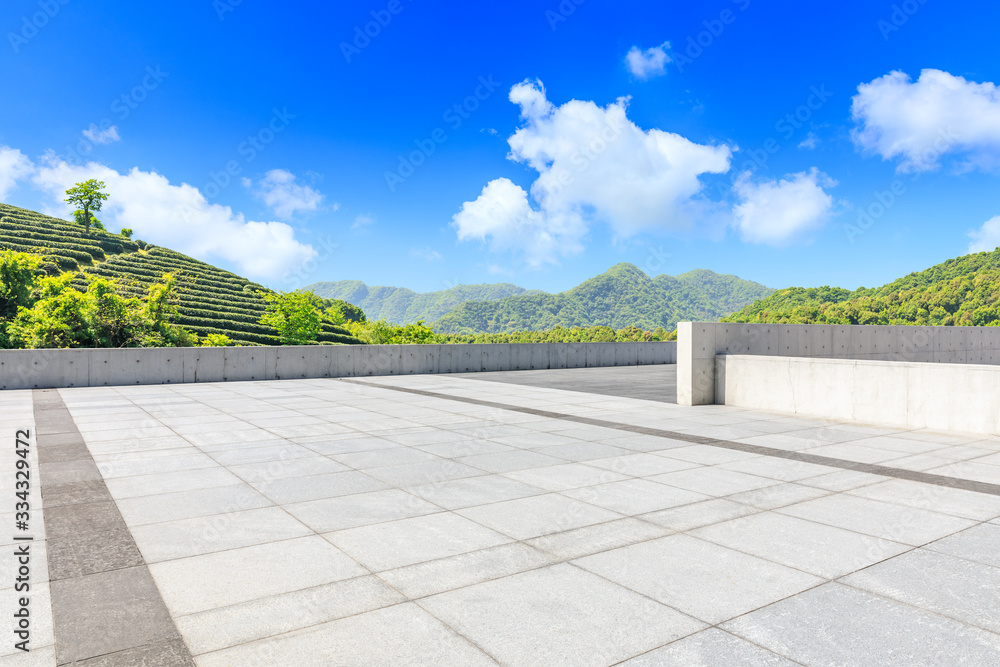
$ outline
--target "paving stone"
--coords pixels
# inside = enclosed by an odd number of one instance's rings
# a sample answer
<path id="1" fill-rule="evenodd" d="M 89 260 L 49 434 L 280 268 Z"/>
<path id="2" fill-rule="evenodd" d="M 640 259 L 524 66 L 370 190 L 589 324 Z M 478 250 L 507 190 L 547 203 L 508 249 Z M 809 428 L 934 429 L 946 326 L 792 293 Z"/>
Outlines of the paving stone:
<path id="1" fill-rule="evenodd" d="M 778 564 L 684 535 L 674 535 L 578 559 L 573 563 L 585 569 L 711 624 L 715 624 L 769 604 L 817 585 L 822 579 Z"/>
<path id="2" fill-rule="evenodd" d="M 52 582 L 51 587 L 53 612 L 58 632 L 56 638 L 57 655 L 60 663 L 79 661 L 127 649 L 177 638 L 177 631 L 147 570 L 143 567 L 133 567 Z"/>
<path id="3" fill-rule="evenodd" d="M 481 647 L 502 664 L 578 665 L 582 667 L 613 664 L 703 628 L 704 624 L 640 595 L 570 565 L 562 564 L 531 571 L 423 599 L 420 604 Z"/>
<path id="4" fill-rule="evenodd" d="M 746 667 L 793 667 L 797 664 L 769 651 L 721 630 L 715 628 L 711 628 L 684 638 L 621 664 L 624 667 L 719 667 L 728 665 Z"/>
<path id="5" fill-rule="evenodd" d="M 436 619 L 411 602 L 353 616 L 273 638 L 203 655 L 198 660 L 199 667 L 223 667 L 256 664 L 323 665 L 338 667 L 367 667 L 435 665 L 490 666 L 495 667 L 496 663 L 481 651 Z"/>
<path id="6" fill-rule="evenodd" d="M 830 583 L 728 622 L 722 628 L 801 664 L 872 665 L 992 665 L 1000 653 L 1000 636 L 917 608 L 836 583 Z"/>

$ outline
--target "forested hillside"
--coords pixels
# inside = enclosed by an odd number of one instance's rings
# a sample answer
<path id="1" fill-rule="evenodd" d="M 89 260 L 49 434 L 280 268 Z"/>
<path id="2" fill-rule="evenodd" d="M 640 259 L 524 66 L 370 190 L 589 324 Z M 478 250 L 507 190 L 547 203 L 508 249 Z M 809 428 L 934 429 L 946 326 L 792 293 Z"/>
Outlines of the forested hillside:
<path id="1" fill-rule="evenodd" d="M 461 285 L 445 290 L 426 293 L 419 293 L 405 288 L 382 286 L 369 287 L 364 282 L 346 280 L 334 282 L 321 282 L 305 287 L 303 291 L 311 291 L 321 297 L 342 300 L 360 307 L 370 319 L 381 319 L 400 324 L 411 324 L 420 321 L 430 322 L 436 320 L 466 301 L 490 301 L 525 293 L 525 289 L 509 283 L 478 285 Z"/>
<path id="2" fill-rule="evenodd" d="M 273 328 L 260 324 L 266 303 L 260 295 L 271 291 L 237 275 L 173 251 L 93 228 L 85 232 L 81 225 L 0 203 L 0 250 L 10 250 L 43 255 L 40 271 L 50 276 L 72 273 L 72 286 L 85 291 L 90 277 L 101 277 L 113 281 L 123 297 L 138 297 L 143 295 L 167 273 L 176 274 L 178 317 L 174 323 L 197 335 L 222 334 L 236 344 L 279 344 L 277 333 Z M 324 321 L 315 341 L 331 343 L 360 343 L 344 328 Z"/>
<path id="3" fill-rule="evenodd" d="M 603 326 L 619 329 L 632 326 L 647 330 L 663 329 L 671 331 L 679 320 L 715 320 L 773 292 L 770 288 L 729 275 L 720 275 L 708 270 L 699 270 L 676 276 L 662 275 L 652 279 L 633 264 L 622 263 L 568 291 L 557 294 L 527 293 L 494 301 L 466 302 L 430 325 L 436 332 L 465 334 L 547 330 L 557 327 L 565 328 Z"/>
<path id="4" fill-rule="evenodd" d="M 1000 249 L 992 251 L 958 257 L 920 272 L 916 272 L 878 288 L 862 288 L 852 291 L 834 287 L 808 288 L 790 288 L 781 290 L 730 315 L 724 321 L 739 322 L 865 324 L 957 325 L 1000 326 Z"/>

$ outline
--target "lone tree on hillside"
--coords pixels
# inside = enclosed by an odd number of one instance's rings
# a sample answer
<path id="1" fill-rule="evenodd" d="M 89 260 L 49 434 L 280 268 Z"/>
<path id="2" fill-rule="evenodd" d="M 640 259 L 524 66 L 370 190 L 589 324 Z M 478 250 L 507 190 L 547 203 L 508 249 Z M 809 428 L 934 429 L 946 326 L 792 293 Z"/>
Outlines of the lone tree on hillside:
<path id="1" fill-rule="evenodd" d="M 104 182 L 95 179 L 91 179 L 81 183 L 77 183 L 74 187 L 67 190 L 65 202 L 80 207 L 83 214 L 77 217 L 82 219 L 82 223 L 85 227 L 85 233 L 89 233 L 92 215 L 90 211 L 100 211 L 104 202 L 110 196 L 102 190 L 106 187 Z"/>

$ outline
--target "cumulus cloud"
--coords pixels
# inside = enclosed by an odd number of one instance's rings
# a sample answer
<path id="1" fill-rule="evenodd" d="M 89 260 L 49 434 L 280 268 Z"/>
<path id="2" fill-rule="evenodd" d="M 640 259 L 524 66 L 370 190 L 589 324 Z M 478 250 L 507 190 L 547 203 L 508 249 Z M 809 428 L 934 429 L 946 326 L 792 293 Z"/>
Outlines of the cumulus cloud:
<path id="1" fill-rule="evenodd" d="M 643 51 L 637 46 L 633 46 L 626 55 L 626 63 L 630 73 L 640 79 L 645 80 L 664 75 L 666 64 L 672 62 L 666 50 L 670 48 L 670 43 L 666 42 L 661 45 L 647 49 Z"/>
<path id="2" fill-rule="evenodd" d="M 280 218 L 289 218 L 299 211 L 309 212 L 317 210 L 324 196 L 316 190 L 306 185 L 297 184 L 295 175 L 289 171 L 282 169 L 274 169 L 266 173 L 264 178 L 256 185 L 254 195 L 265 203 Z M 252 182 L 248 179 L 244 179 L 244 185 L 252 187 Z"/>
<path id="3" fill-rule="evenodd" d="M 972 231 L 968 235 L 973 239 L 968 248 L 968 253 L 973 253 L 987 251 L 992 251 L 1000 246 L 1000 216 L 995 216 L 984 223 L 980 229 Z"/>
<path id="4" fill-rule="evenodd" d="M 209 203 L 197 188 L 187 184 L 173 185 L 161 174 L 134 169 L 123 174 L 101 164 L 72 165 L 49 154 L 33 176 L 34 185 L 62 201 L 64 191 L 75 183 L 94 178 L 104 181 L 111 196 L 99 217 L 115 226 L 133 228 L 137 237 L 206 260 L 221 259 L 236 265 L 242 273 L 257 279 L 279 279 L 318 254 L 312 247 L 296 240 L 293 228 L 284 223 L 247 221 L 242 214 L 234 213 L 230 207 Z M 68 216 L 71 208 L 61 203 L 54 212 Z"/>
<path id="5" fill-rule="evenodd" d="M 924 69 L 915 83 L 905 72 L 894 71 L 869 83 L 860 85 L 852 103 L 852 115 L 858 125 L 853 132 L 853 139 L 860 148 L 888 160 L 898 160 L 898 172 L 916 172 L 938 168 L 943 156 L 950 153 L 960 157 L 959 169 L 964 170 L 977 169 L 994 170 L 1000 167 L 1000 93 L 992 82 L 978 83 L 935 69 Z"/>
<path id="6" fill-rule="evenodd" d="M 522 251 L 529 266 L 537 267 L 582 250 L 582 240 L 592 222 L 607 222 L 618 235 L 628 236 L 644 229 L 681 229 L 691 227 L 708 205 L 702 196 L 701 174 L 723 173 L 729 170 L 731 154 L 729 147 L 697 144 L 679 135 L 656 129 L 644 131 L 627 118 L 627 97 L 603 108 L 590 101 L 573 100 L 558 107 L 550 103 L 540 82 L 524 82 L 511 88 L 510 100 L 521 107 L 523 126 L 508 139 L 511 160 L 528 165 L 539 174 L 528 192 L 504 177 L 488 183 L 477 200 L 465 203 L 452 220 L 460 240 L 487 240 L 492 249 Z"/>
<path id="7" fill-rule="evenodd" d="M 89 128 L 83 131 L 84 136 L 94 143 L 99 144 L 110 144 L 121 140 L 118 132 L 118 127 L 113 125 L 103 130 L 96 124 L 92 123 Z"/>
<path id="8" fill-rule="evenodd" d="M 4 146 L 0 146 L 0 200 L 5 199 L 17 186 L 17 182 L 30 175 L 34 169 L 32 161 L 19 150 Z"/>
<path id="9" fill-rule="evenodd" d="M 740 232 L 743 239 L 750 242 L 780 245 L 808 231 L 818 228 L 829 218 L 833 205 L 833 198 L 823 189 L 835 186 L 836 182 L 814 168 L 808 173 L 804 172 L 791 175 L 779 181 L 769 180 L 754 182 L 749 172 L 742 172 L 733 188 L 740 202 L 734 207 L 734 224 Z"/>

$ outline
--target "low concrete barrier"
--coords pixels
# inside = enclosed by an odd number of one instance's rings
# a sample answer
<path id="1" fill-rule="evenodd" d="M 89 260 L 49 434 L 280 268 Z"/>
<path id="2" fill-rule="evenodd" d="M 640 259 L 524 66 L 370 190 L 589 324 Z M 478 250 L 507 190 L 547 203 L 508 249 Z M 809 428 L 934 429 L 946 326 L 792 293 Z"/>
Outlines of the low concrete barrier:
<path id="1" fill-rule="evenodd" d="M 682 322 L 678 324 L 678 349 L 677 372 L 678 402 L 682 405 L 699 405 L 715 403 L 715 359 L 717 355 L 752 355 L 959 364 L 1000 364 L 1000 327 L 937 327 L 743 324 Z"/>
<path id="2" fill-rule="evenodd" d="M 833 419 L 885 424 L 906 428 L 922 428 L 993 435 L 1000 435 L 1000 366 L 965 364 L 737 355 L 718 355 L 715 360 L 717 370 L 714 403 Z"/>
<path id="3" fill-rule="evenodd" d="M 0 389 L 22 389 L 234 381 L 496 371 L 671 364 L 676 362 L 677 343 L 672 342 L 643 342 L 639 343 L 588 343 L 320 346 L 195 348 L 68 349 L 64 350 L 0 350 Z"/>

